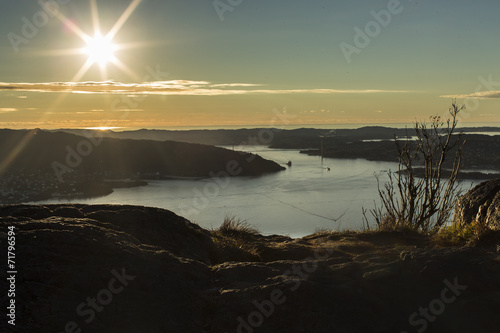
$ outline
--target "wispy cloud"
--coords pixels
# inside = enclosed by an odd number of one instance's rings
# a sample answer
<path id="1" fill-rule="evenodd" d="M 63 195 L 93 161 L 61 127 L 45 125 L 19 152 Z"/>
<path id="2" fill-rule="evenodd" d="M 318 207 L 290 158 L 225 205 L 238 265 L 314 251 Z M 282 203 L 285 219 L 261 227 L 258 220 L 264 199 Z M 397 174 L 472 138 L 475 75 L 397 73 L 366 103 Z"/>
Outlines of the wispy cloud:
<path id="1" fill-rule="evenodd" d="M 49 111 L 45 111 L 47 112 L 43 112 L 43 114 L 48 115 L 72 115 L 76 114 L 73 112 L 59 112 Z M 77 112 L 76 113 L 77 114 L 81 114 Z"/>
<path id="2" fill-rule="evenodd" d="M 485 92 L 480 92 L 469 94 L 444 95 L 443 95 L 439 97 L 445 98 L 449 98 L 468 99 L 500 99 L 500 91 L 483 91 Z"/>
<path id="3" fill-rule="evenodd" d="M 407 93 L 411 91 L 399 90 L 378 90 L 374 89 L 358 90 L 324 89 L 256 89 L 261 84 L 241 83 L 223 83 L 215 84 L 205 81 L 173 80 L 171 81 L 164 81 L 148 82 L 139 84 L 129 83 L 123 83 L 111 81 L 97 82 L 57 82 L 35 83 L 0 83 L 0 91 L 48 92 L 54 92 L 102 94 L 155 95 L 180 95 L 203 96 L 236 95 L 257 94 L 363 94 L 386 93 Z"/>
<path id="4" fill-rule="evenodd" d="M 0 108 L 0 113 L 2 113 L 15 112 L 19 110 L 16 108 Z"/>
<path id="5" fill-rule="evenodd" d="M 222 84 L 213 84 L 209 86 L 213 88 L 220 87 L 249 87 L 262 86 L 262 84 L 258 84 L 240 83 L 227 83 L 229 84 L 224 83 Z"/>

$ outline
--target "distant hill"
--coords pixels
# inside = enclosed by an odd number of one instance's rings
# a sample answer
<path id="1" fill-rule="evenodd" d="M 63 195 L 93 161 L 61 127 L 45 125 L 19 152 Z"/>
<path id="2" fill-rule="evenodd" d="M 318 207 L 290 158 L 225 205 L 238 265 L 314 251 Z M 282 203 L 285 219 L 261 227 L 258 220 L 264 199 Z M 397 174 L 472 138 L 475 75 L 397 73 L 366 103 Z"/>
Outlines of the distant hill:
<path id="1" fill-rule="evenodd" d="M 257 128 L 202 130 L 150 130 L 146 129 L 117 132 L 111 130 L 105 131 L 95 131 L 106 137 L 126 139 L 141 139 L 161 141 L 169 140 L 183 142 L 216 145 L 262 145 L 280 148 L 294 148 L 299 149 L 319 147 L 321 137 L 334 137 L 341 141 L 382 140 L 389 140 L 395 137 L 411 136 L 415 134 L 414 128 L 395 128 L 379 126 L 366 126 L 355 129 L 326 129 L 304 128 L 285 130 L 277 128 Z M 486 133 L 500 133 L 500 127 L 465 127 L 459 129 L 465 133 L 481 132 Z M 78 135 L 82 135 L 82 129 L 62 129 L 61 131 Z M 272 139 L 267 140 L 271 131 Z M 263 141 L 258 138 L 266 137 Z"/>
<path id="2" fill-rule="evenodd" d="M 202 130 L 151 130 L 145 129 L 130 131 L 115 132 L 110 130 L 106 131 L 95 131 L 106 137 L 126 139 L 142 139 L 162 141 L 169 140 L 192 143 L 201 143 L 215 145 L 269 145 L 284 148 L 288 146 L 295 148 L 309 148 L 318 145 L 321 137 L 328 137 L 333 136 L 347 140 L 384 139 L 393 139 L 395 134 L 401 136 L 408 132 L 404 129 L 399 129 L 371 126 L 373 127 L 364 127 L 357 129 L 338 129 L 334 130 L 326 129 L 302 128 L 290 130 L 286 130 L 275 128 L 232 129 Z M 63 129 L 64 132 L 80 135 L 83 131 L 79 129 Z M 271 140 L 267 140 L 271 131 L 272 135 Z M 266 139 L 258 140 L 263 137 Z"/>
<path id="3" fill-rule="evenodd" d="M 395 137 L 402 138 L 415 136 L 415 130 L 411 128 L 406 129 L 377 126 L 368 126 L 355 129 L 325 129 L 303 128 L 291 130 L 269 129 L 201 130 L 170 131 L 166 130 L 145 130 L 118 132 L 106 131 L 102 135 L 109 137 L 160 140 L 171 140 L 195 143 L 207 143 L 215 145 L 235 146 L 244 145 L 262 145 L 282 149 L 297 149 L 311 155 L 320 155 L 323 148 L 323 157 L 355 159 L 359 158 L 377 161 L 397 161 L 397 155 L 394 141 Z M 500 135 L 493 135 L 500 133 L 500 127 L 464 127 L 457 130 L 464 133 L 467 142 L 464 148 L 463 162 L 466 169 L 477 169 L 500 170 Z M 74 133 L 82 133 L 82 130 L 64 130 Z M 477 133 L 489 133 L 489 135 Z M 259 137 L 264 139 L 259 141 Z"/>
<path id="4" fill-rule="evenodd" d="M 20 131 L 8 130 L 0 130 L 0 150 L 1 172 L 32 171 L 53 171 L 55 167 L 66 168 L 85 173 L 101 173 L 119 177 L 138 174 L 147 175 L 197 177 L 209 177 L 211 173 L 231 170 L 234 175 L 256 175 L 285 169 L 273 161 L 265 160 L 259 156 L 206 145 L 175 142 L 171 141 L 133 140 L 127 140 L 93 137 L 88 138 L 62 132 L 49 132 L 41 130 Z"/>
<path id="5" fill-rule="evenodd" d="M 98 137 L 94 131 L 94 136 L 84 137 L 62 132 L 50 132 L 39 130 L 0 130 L 0 204 L 47 200 L 53 198 L 87 198 L 107 195 L 113 192 L 113 188 L 141 186 L 148 184 L 143 180 L 181 178 L 205 178 L 212 177 L 224 179 L 233 176 L 256 176 L 286 169 L 273 161 L 266 160 L 257 155 L 229 150 L 206 145 L 185 143 L 170 141 L 128 140 Z"/>
<path id="6" fill-rule="evenodd" d="M 323 138 L 323 157 L 355 159 L 361 158 L 373 161 L 388 161 L 397 162 L 398 158 L 397 153 L 396 146 L 393 140 L 355 141 L 350 142 L 334 137 Z M 500 171 L 500 135 L 495 136 L 474 134 L 463 134 L 466 141 L 463 151 L 463 169 L 486 170 L 493 170 Z M 321 148 L 317 146 L 311 149 L 304 148 L 301 152 L 311 155 L 321 155 Z M 446 164 L 445 162 L 445 167 L 450 167 L 453 160 L 451 157 Z"/>

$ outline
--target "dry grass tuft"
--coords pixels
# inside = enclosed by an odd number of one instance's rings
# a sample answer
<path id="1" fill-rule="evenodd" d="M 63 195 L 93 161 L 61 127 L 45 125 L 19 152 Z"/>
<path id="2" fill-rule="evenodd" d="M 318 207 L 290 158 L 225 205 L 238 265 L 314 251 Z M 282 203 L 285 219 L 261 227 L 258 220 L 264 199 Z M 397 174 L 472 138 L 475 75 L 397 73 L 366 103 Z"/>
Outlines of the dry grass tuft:
<path id="1" fill-rule="evenodd" d="M 488 232 L 488 229 L 485 224 L 477 221 L 473 221 L 472 223 L 468 224 L 457 223 L 453 223 L 451 226 L 443 227 L 438 233 L 434 235 L 432 240 L 435 245 L 446 246 L 462 246 L 470 242 L 480 239 L 484 234 Z"/>
<path id="2" fill-rule="evenodd" d="M 224 218 L 222 225 L 217 229 L 212 232 L 217 233 L 224 236 L 228 237 L 247 238 L 253 238 L 260 235 L 259 230 L 249 224 L 244 220 L 229 215 Z"/>
<path id="3" fill-rule="evenodd" d="M 213 241 L 217 249 L 216 261 L 220 263 L 231 261 L 245 262 L 250 261 L 261 261 L 261 259 L 258 247 L 254 241 L 260 235 L 259 231 L 244 220 L 242 220 L 233 216 L 226 216 L 221 226 L 218 228 L 211 231 Z"/>

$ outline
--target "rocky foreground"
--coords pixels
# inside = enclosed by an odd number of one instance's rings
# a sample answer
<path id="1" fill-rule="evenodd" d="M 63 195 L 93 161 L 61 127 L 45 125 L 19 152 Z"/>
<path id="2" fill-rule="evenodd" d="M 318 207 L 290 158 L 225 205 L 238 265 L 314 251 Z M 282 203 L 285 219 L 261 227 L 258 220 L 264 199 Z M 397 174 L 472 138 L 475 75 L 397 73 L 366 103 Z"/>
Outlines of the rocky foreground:
<path id="1" fill-rule="evenodd" d="M 298 239 L 281 236 L 264 236 L 243 230 L 206 230 L 169 211 L 152 208 L 124 206 L 51 205 L 41 206 L 16 205 L 0 207 L 0 231 L 2 253 L 7 253 L 8 226 L 15 226 L 15 262 L 17 273 L 15 280 L 15 326 L 8 323 L 13 318 L 4 316 L 0 323 L 0 332 L 218 332 L 399 332 L 500 332 L 500 235 L 497 231 L 464 247 L 439 247 L 427 237 L 393 232 L 339 233 L 324 232 Z M 1 307 L 6 308 L 12 298 L 8 293 L 12 281 L 1 278 Z"/>

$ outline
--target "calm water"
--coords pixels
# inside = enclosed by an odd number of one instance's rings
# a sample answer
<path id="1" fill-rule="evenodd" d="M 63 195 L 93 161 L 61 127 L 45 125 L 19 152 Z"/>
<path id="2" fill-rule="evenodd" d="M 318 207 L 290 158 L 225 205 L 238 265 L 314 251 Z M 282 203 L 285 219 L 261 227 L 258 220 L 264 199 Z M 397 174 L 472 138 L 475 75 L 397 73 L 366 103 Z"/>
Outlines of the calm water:
<path id="1" fill-rule="evenodd" d="M 372 162 L 364 160 L 323 159 L 305 155 L 293 150 L 282 151 L 260 148 L 252 150 L 263 157 L 283 164 L 290 160 L 294 164 L 285 171 L 259 177 L 240 177 L 229 179 L 181 180 L 151 181 L 149 186 L 126 189 L 118 189 L 109 196 L 99 198 L 64 201 L 73 203 L 100 204 L 106 203 L 151 206 L 168 209 L 206 228 L 214 228 L 219 226 L 226 215 L 232 215 L 246 220 L 265 234 L 280 234 L 298 237 L 313 233 L 319 228 L 338 229 L 358 229 L 363 226 L 361 207 L 372 208 L 376 199 L 378 204 L 377 184 L 374 174 L 390 169 L 395 170 L 397 164 L 386 162 Z M 43 203 L 61 203 L 61 201 L 51 200 Z"/>

